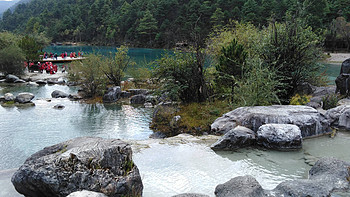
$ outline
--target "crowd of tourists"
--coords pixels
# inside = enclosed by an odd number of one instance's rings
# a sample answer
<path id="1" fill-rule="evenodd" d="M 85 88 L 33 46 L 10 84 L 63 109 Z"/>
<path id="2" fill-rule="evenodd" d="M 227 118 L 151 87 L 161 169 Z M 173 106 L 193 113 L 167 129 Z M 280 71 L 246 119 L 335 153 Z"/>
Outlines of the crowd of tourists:
<path id="1" fill-rule="evenodd" d="M 40 71 L 38 72 L 42 73 L 46 72 L 44 73 L 54 74 L 58 72 L 58 66 L 54 64 L 51 62 L 45 62 L 41 63 L 39 62 L 36 64 L 35 64 L 32 62 L 28 64 L 29 63 L 25 62 L 25 67 L 27 67 L 29 72 Z M 62 73 L 66 72 L 65 71 L 65 65 L 62 65 Z"/>
<path id="2" fill-rule="evenodd" d="M 68 54 L 69 53 L 65 52 L 60 54 L 60 56 L 63 60 L 64 59 L 68 57 L 73 58 L 83 57 L 84 54 L 82 54 L 84 53 L 79 51 L 77 55 L 76 52 L 70 52 L 69 57 Z M 58 60 L 56 59 L 58 59 L 58 54 L 56 53 L 49 52 L 51 53 L 44 52 L 43 58 L 45 59 L 49 58 Z"/>

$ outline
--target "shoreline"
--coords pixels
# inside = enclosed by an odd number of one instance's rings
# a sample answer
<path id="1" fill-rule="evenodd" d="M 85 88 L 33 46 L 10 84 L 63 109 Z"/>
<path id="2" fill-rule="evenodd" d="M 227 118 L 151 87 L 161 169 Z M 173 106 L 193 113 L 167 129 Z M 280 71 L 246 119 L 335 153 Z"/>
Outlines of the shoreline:
<path id="1" fill-rule="evenodd" d="M 345 61 L 345 60 L 350 58 L 350 53 L 324 53 L 324 54 L 328 56 L 328 54 L 331 56 L 327 58 L 323 61 L 326 63 L 340 64 Z"/>

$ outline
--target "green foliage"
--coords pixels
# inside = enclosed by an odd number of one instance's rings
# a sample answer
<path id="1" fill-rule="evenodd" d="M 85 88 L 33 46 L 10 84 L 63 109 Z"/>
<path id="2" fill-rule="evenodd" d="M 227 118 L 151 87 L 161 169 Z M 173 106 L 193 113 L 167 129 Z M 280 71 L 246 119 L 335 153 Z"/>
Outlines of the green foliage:
<path id="1" fill-rule="evenodd" d="M 0 72 L 4 73 L 5 74 L 13 74 L 18 75 L 22 74 L 24 70 L 24 66 L 23 61 L 25 60 L 23 55 L 23 51 L 19 48 L 17 44 L 19 37 L 11 33 L 6 32 L 2 32 L 1 34 L 0 32 Z"/>
<path id="2" fill-rule="evenodd" d="M 108 80 L 102 70 L 102 68 L 105 63 L 104 59 L 101 55 L 97 55 L 92 54 L 88 55 L 86 59 L 85 59 L 81 62 L 76 61 L 70 64 L 69 77 L 70 81 L 75 81 L 80 83 L 86 97 L 88 97 L 101 96 L 106 88 L 106 83 L 107 85 Z"/>
<path id="3" fill-rule="evenodd" d="M 310 100 L 311 96 L 309 95 L 302 95 L 296 94 L 296 95 L 292 97 L 290 101 L 290 105 L 304 105 L 308 103 L 309 101 L 310 103 Z"/>
<path id="4" fill-rule="evenodd" d="M 110 57 L 104 59 L 102 64 L 101 67 L 102 72 L 106 75 L 110 82 L 116 86 L 120 86 L 121 81 L 125 71 L 129 66 L 131 66 L 135 65 L 135 62 L 131 60 L 131 59 L 128 55 L 128 48 L 124 46 L 122 46 L 118 48 L 114 58 Z"/>
<path id="5" fill-rule="evenodd" d="M 26 35 L 20 40 L 18 44 L 19 46 L 23 51 L 25 55 L 27 62 L 35 62 L 39 60 L 39 54 L 40 54 L 39 50 L 40 50 L 44 47 L 38 43 L 33 37 Z"/>
<path id="6" fill-rule="evenodd" d="M 323 103 L 322 107 L 325 111 L 326 110 L 333 108 L 337 106 L 338 101 L 342 99 L 343 98 L 335 94 L 330 94 L 332 95 L 329 95 L 322 97 L 322 103 Z"/>
<path id="7" fill-rule="evenodd" d="M 167 92 L 170 98 L 175 101 L 180 100 L 184 102 L 200 102 L 206 100 L 205 90 L 206 90 L 202 68 L 203 62 L 197 58 L 201 55 L 199 51 L 191 53 L 186 53 L 174 52 L 174 54 L 166 54 L 155 62 L 154 76 L 158 78 L 162 86 L 163 92 Z"/>

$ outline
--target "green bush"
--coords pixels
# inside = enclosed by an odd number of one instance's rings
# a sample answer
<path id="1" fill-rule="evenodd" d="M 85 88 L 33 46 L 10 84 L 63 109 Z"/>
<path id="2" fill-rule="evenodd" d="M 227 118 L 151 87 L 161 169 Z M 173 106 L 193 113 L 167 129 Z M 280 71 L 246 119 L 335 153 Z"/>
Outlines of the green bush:
<path id="1" fill-rule="evenodd" d="M 325 111 L 326 110 L 336 107 L 339 100 L 342 99 L 341 97 L 335 94 L 330 94 L 332 95 L 329 95 L 322 97 L 322 103 L 323 103 L 322 107 Z"/>
<path id="2" fill-rule="evenodd" d="M 307 95 L 302 95 L 296 94 L 296 95 L 292 97 L 290 101 L 290 105 L 304 105 L 308 103 L 309 101 L 310 103 L 310 100 L 311 96 Z"/>

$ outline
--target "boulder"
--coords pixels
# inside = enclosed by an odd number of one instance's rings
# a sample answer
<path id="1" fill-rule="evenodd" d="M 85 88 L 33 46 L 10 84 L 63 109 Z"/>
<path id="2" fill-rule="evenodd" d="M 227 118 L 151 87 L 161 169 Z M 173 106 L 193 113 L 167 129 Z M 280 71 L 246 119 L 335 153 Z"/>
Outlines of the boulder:
<path id="1" fill-rule="evenodd" d="M 298 126 L 289 124 L 266 124 L 259 127 L 259 128 L 257 132 L 257 144 L 269 149 L 284 150 L 302 149 L 302 139 L 301 132 Z"/>
<path id="2" fill-rule="evenodd" d="M 120 86 L 116 86 L 108 88 L 106 93 L 104 94 L 103 98 L 103 102 L 106 103 L 112 103 L 117 101 L 120 97 L 121 91 L 122 93 Z"/>
<path id="3" fill-rule="evenodd" d="M 26 81 L 21 79 L 17 79 L 19 80 L 15 80 L 14 83 L 26 83 Z"/>
<path id="4" fill-rule="evenodd" d="M 47 82 L 43 80 L 39 80 L 35 81 L 35 82 L 40 85 L 44 85 L 48 83 Z"/>
<path id="5" fill-rule="evenodd" d="M 235 150 L 244 147 L 250 146 L 255 144 L 256 140 L 256 136 L 254 132 L 250 129 L 240 126 L 235 127 L 237 128 L 232 129 L 229 131 L 216 142 L 215 143 L 211 145 L 211 149 L 216 150 Z"/>
<path id="6" fill-rule="evenodd" d="M 146 102 L 148 103 L 144 103 L 144 107 L 147 108 L 152 108 L 153 107 L 152 103 Z"/>
<path id="7" fill-rule="evenodd" d="M 146 101 L 144 101 L 153 104 L 151 105 L 156 105 L 157 103 L 157 97 L 152 95 L 147 95 L 146 97 Z"/>
<path id="8" fill-rule="evenodd" d="M 350 163 L 346 162 L 333 158 L 322 158 L 316 162 L 309 172 L 309 179 L 289 181 L 286 181 L 279 184 L 273 191 L 277 196 L 331 196 L 332 192 L 337 191 L 349 191 L 349 178 L 350 174 L 349 171 L 350 167 Z"/>
<path id="9" fill-rule="evenodd" d="M 185 194 L 180 194 L 172 196 L 173 197 L 210 197 L 208 195 L 193 193 L 183 193 Z"/>
<path id="10" fill-rule="evenodd" d="M 307 106 L 293 105 L 274 105 L 272 106 L 265 106 L 243 107 L 238 108 L 232 111 L 227 113 L 215 120 L 211 127 L 211 132 L 217 134 L 225 134 L 225 133 L 239 125 L 249 128 L 256 132 L 261 125 L 272 123 L 279 124 L 292 124 L 296 125 L 300 128 L 302 136 L 303 137 L 315 136 L 330 132 L 331 130 L 328 122 L 326 118 L 315 109 Z"/>
<path id="11" fill-rule="evenodd" d="M 117 139 L 104 139 L 95 137 L 80 137 L 45 148 L 29 157 L 19 169 L 14 174 L 11 180 L 16 190 L 20 193 L 26 196 L 41 196 L 64 197 L 74 192 L 84 190 L 99 192 L 103 193 L 108 196 L 141 196 L 143 187 L 138 168 L 132 161 L 132 150 L 129 144 Z"/>
<path id="12" fill-rule="evenodd" d="M 101 193 L 95 192 L 84 190 L 80 191 L 74 192 L 68 195 L 67 197 L 108 197 L 105 194 Z"/>
<path id="13" fill-rule="evenodd" d="M 65 106 L 61 104 L 58 104 L 53 107 L 55 109 L 64 109 L 65 107 Z"/>
<path id="14" fill-rule="evenodd" d="M 313 93 L 316 89 L 316 87 L 311 85 L 311 84 L 307 82 L 303 82 L 303 83 L 298 85 L 296 89 L 296 92 L 294 92 L 300 95 L 309 95 L 313 94 Z"/>
<path id="15" fill-rule="evenodd" d="M 84 98 L 78 94 L 71 94 L 67 97 L 72 100 L 80 100 Z"/>
<path id="16" fill-rule="evenodd" d="M 4 96 L 5 101 L 13 101 L 17 98 L 11 93 L 6 93 Z"/>
<path id="17" fill-rule="evenodd" d="M 59 90 L 56 90 L 51 93 L 52 98 L 66 98 L 70 96 L 68 94 L 63 92 Z"/>
<path id="18" fill-rule="evenodd" d="M 135 95 L 144 94 L 145 95 L 149 93 L 149 90 L 147 89 L 128 89 L 128 93 L 129 92 L 132 94 L 130 95 Z"/>
<path id="19" fill-rule="evenodd" d="M 215 189 L 215 193 L 216 197 L 260 197 L 265 196 L 264 190 L 261 185 L 257 182 L 255 178 L 249 175 L 245 176 L 242 176 L 236 177 L 223 184 L 218 185 Z"/>
<path id="20" fill-rule="evenodd" d="M 342 73 L 344 74 L 341 74 L 337 77 L 335 81 L 336 85 L 336 89 L 335 93 L 339 92 L 342 95 L 347 95 L 349 94 L 350 86 L 350 81 L 349 79 L 350 75 L 348 74 Z"/>
<path id="21" fill-rule="evenodd" d="M 130 98 L 132 96 L 131 93 L 126 91 L 122 91 L 120 95 L 121 98 Z"/>
<path id="22" fill-rule="evenodd" d="M 34 82 L 29 82 L 25 85 L 30 86 L 38 86 L 40 85 Z"/>
<path id="23" fill-rule="evenodd" d="M 272 197 L 289 196 L 293 197 L 298 196 L 304 197 L 311 196 L 332 196 L 332 193 L 338 192 L 349 192 L 350 186 L 349 180 L 350 174 L 350 163 L 333 158 L 322 158 L 316 162 L 309 172 L 309 178 L 307 179 L 285 181 L 281 183 L 275 188 L 272 190 L 263 190 L 261 186 L 254 177 L 250 176 L 236 177 L 225 183 L 217 186 L 215 190 L 215 195 L 218 197 L 252 196 L 253 197 L 264 197 L 268 196 Z"/>
<path id="24" fill-rule="evenodd" d="M 142 94 L 137 94 L 139 95 L 135 95 L 130 98 L 130 103 L 133 104 L 144 104 L 146 100 L 146 96 Z"/>
<path id="25" fill-rule="evenodd" d="M 331 126 L 336 127 L 344 127 L 350 129 L 350 119 L 346 118 L 348 115 L 350 111 L 350 105 L 342 105 L 328 110 L 327 111 L 325 115 L 328 120 L 329 121 Z"/>
<path id="26" fill-rule="evenodd" d="M 6 82 L 10 83 L 14 83 L 16 80 L 20 80 L 18 79 L 20 78 L 14 75 L 8 74 L 6 77 Z"/>
<path id="27" fill-rule="evenodd" d="M 57 84 L 65 84 L 65 80 L 62 78 L 58 78 L 57 80 Z"/>
<path id="28" fill-rule="evenodd" d="M 348 59 L 347 59 L 343 62 L 341 66 L 340 73 L 341 74 L 345 73 L 346 74 L 350 74 L 350 58 Z"/>
<path id="29" fill-rule="evenodd" d="M 31 100 L 35 97 L 32 93 L 24 92 L 25 93 L 21 93 L 17 95 L 15 101 L 19 103 L 27 103 L 31 102 Z"/>
<path id="30" fill-rule="evenodd" d="M 346 98 L 342 99 L 337 102 L 337 106 L 346 105 L 350 105 L 350 99 Z"/>
<path id="31" fill-rule="evenodd" d="M 322 107 L 322 98 L 328 96 L 328 95 L 332 95 L 334 94 L 336 90 L 336 86 L 328 86 L 324 87 L 315 87 L 314 86 L 315 90 L 312 95 L 312 99 L 311 97 L 310 102 L 312 102 L 319 103 Z"/>

